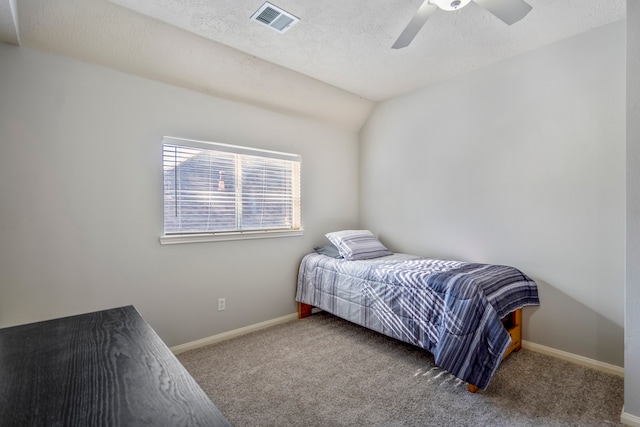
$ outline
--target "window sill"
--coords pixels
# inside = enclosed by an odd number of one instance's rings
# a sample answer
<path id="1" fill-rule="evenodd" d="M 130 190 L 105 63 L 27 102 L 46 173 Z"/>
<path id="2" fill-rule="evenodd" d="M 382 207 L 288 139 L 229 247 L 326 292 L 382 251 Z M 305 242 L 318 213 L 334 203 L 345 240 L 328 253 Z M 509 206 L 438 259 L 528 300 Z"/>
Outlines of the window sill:
<path id="1" fill-rule="evenodd" d="M 299 236 L 303 235 L 304 230 L 300 229 L 298 230 L 287 230 L 265 231 L 250 231 L 208 234 L 192 234 L 174 235 L 160 236 L 160 245 L 194 243 L 221 241 L 246 240 L 251 239 L 274 238 Z"/>

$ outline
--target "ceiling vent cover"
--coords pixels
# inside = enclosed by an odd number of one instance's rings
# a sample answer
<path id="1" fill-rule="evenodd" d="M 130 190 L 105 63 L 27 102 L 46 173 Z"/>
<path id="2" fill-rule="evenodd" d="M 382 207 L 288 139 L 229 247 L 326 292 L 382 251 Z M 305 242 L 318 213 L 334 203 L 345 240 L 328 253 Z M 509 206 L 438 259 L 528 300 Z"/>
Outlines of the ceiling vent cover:
<path id="1" fill-rule="evenodd" d="M 281 33 L 285 32 L 299 21 L 299 18 L 267 2 L 266 2 L 249 18 L 252 20 L 267 26 Z"/>

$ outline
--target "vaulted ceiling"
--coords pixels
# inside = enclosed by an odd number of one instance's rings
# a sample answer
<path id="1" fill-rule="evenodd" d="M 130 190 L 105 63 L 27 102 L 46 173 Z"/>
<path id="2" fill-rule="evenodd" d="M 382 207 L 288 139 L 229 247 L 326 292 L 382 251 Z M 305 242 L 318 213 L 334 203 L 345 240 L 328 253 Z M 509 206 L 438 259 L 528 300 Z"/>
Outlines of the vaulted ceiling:
<path id="1" fill-rule="evenodd" d="M 424 0 L 271 0 L 273 4 L 301 19 L 283 34 L 249 19 L 265 0 L 0 0 L 0 41 L 70 57 L 195 90 L 303 116 L 321 119 L 357 131 L 367 118 L 375 103 L 467 72 L 624 18 L 625 0 L 525 0 L 534 8 L 524 19 L 509 26 L 472 1 L 468 6 L 454 12 L 436 11 L 409 46 L 403 49 L 390 48 Z"/>

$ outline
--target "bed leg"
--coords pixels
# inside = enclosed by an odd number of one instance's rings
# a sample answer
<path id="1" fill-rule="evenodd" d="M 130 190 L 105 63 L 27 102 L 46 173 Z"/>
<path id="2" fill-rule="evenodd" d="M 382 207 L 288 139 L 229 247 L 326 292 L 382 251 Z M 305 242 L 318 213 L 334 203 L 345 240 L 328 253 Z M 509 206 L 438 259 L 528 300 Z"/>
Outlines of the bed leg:
<path id="1" fill-rule="evenodd" d="M 520 351 L 522 347 L 522 309 L 517 309 L 513 314 L 513 318 L 515 326 L 516 324 L 515 333 L 517 342 L 516 346 L 513 351 L 517 352 Z"/>
<path id="2" fill-rule="evenodd" d="M 469 392 L 474 393 L 476 393 L 479 389 L 480 388 L 472 384 L 468 384 L 468 388 Z"/>
<path id="3" fill-rule="evenodd" d="M 305 318 L 311 315 L 313 306 L 303 303 L 299 302 L 298 305 L 298 318 L 300 319 Z"/>
<path id="4" fill-rule="evenodd" d="M 515 352 L 519 351 L 522 347 L 522 310 L 518 309 L 510 314 L 511 325 L 508 331 L 511 337 L 511 344 L 506 350 L 502 358 L 503 360 L 510 354 L 515 351 Z"/>

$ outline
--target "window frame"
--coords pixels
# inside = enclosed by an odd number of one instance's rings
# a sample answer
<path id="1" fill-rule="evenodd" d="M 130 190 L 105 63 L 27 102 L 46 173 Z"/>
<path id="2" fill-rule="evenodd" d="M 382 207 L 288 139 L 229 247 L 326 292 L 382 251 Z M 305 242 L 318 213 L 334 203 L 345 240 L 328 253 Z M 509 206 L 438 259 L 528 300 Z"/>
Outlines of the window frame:
<path id="1" fill-rule="evenodd" d="M 160 237 L 160 244 L 175 244 L 220 241 L 229 241 L 251 239 L 274 238 L 298 236 L 303 235 L 304 230 L 302 225 L 301 212 L 301 155 L 294 154 L 215 142 L 204 141 L 168 136 L 164 136 L 160 145 L 161 149 L 162 179 L 162 233 Z M 285 229 L 279 228 L 254 230 L 254 229 L 226 231 L 218 231 L 175 233 L 165 234 L 165 197 L 164 148 L 165 144 L 237 154 L 254 156 L 273 159 L 290 160 L 298 163 L 297 182 L 293 182 L 292 192 L 294 204 L 294 223 L 299 226 Z"/>

